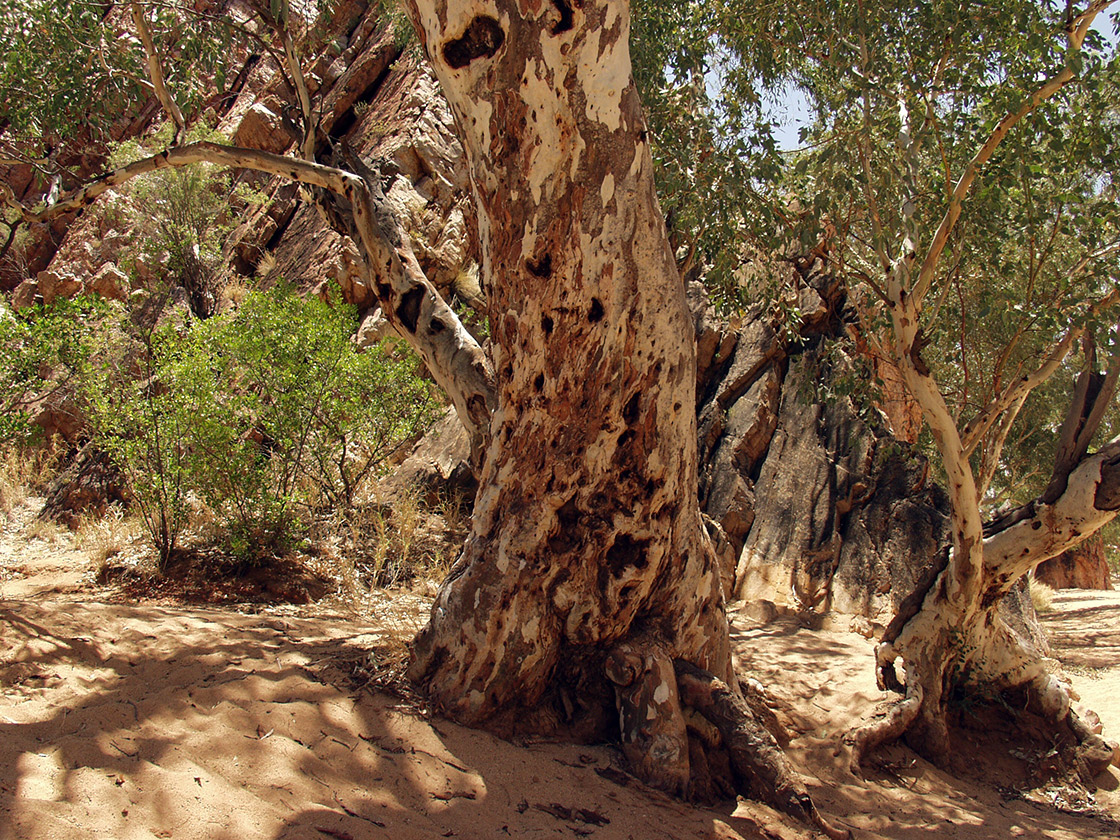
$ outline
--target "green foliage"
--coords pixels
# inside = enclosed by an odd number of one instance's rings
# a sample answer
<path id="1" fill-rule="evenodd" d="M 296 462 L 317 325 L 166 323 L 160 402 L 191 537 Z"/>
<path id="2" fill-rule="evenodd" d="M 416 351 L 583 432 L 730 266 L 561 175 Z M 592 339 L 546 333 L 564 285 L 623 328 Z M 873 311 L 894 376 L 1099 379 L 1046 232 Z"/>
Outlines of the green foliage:
<path id="1" fill-rule="evenodd" d="M 86 347 L 84 337 L 88 324 L 103 307 L 93 299 L 59 300 L 49 306 L 38 306 L 13 313 L 0 302 L 0 354 L 6 360 L 0 368 L 0 447 L 28 445 L 36 436 L 39 430 L 31 425 L 29 411 L 32 404 L 66 383 L 71 372 L 80 366 Z"/>
<path id="2" fill-rule="evenodd" d="M 989 3 L 803 0 L 782 4 L 703 0 L 685 5 L 646 0 L 634 10 L 635 72 L 650 113 L 660 190 L 681 259 L 693 247 L 710 283 L 725 303 L 760 294 L 783 298 L 748 266 L 753 255 L 770 264 L 788 254 L 819 253 L 848 284 L 868 337 L 890 333 L 887 311 L 875 298 L 886 268 L 913 252 L 920 263 L 948 209 L 957 180 L 1003 118 L 1026 105 L 1042 83 L 1070 67 L 1077 76 L 1014 127 L 980 171 L 935 274 L 923 315 L 924 361 L 932 368 L 950 409 L 962 425 L 1008 383 L 1036 367 L 1055 339 L 1072 324 L 1087 324 L 1102 348 L 1115 346 L 1115 308 L 1091 316 L 1087 306 L 1120 284 L 1120 204 L 1115 173 L 1120 171 L 1120 69 L 1115 46 L 1091 30 L 1080 52 L 1070 48 L 1067 35 L 1069 12 L 1089 5 L 1011 0 Z M 995 496 L 1005 499 L 1029 491 L 1028 475 L 1049 471 L 1037 453 L 1050 451 L 1070 387 L 1069 375 L 1045 386 L 1023 409 L 1025 419 L 1004 450 L 1011 468 L 997 474 Z M 767 123 L 772 104 L 794 91 L 806 98 L 813 118 L 796 153 L 776 154 Z"/>
<path id="3" fill-rule="evenodd" d="M 141 80 L 147 78 L 145 54 L 132 35 L 132 22 L 127 4 L 99 4 L 76 0 L 0 0 L 0 122 L 8 131 L 7 140 L 29 158 L 47 158 L 62 140 L 81 137 L 96 143 L 109 138 L 112 124 L 123 114 L 134 114 L 150 94 Z M 199 15 L 193 4 L 176 0 L 163 0 L 158 3 L 142 2 L 157 44 L 175 44 L 164 67 L 171 93 L 185 113 L 193 113 L 214 88 L 222 89 L 236 39 L 246 34 L 225 16 Z"/>
<path id="4" fill-rule="evenodd" d="M 646 111 L 659 196 L 682 273 L 691 276 L 702 274 L 717 304 L 726 309 L 743 309 L 750 301 L 741 283 L 742 275 L 758 251 L 768 252 L 782 223 L 782 211 L 760 187 L 779 180 L 782 164 L 762 97 L 751 85 L 729 94 L 728 77 L 739 66 L 721 37 L 721 3 L 707 2 L 678 3 L 673 0 L 644 0 L 634 4 L 631 41 L 635 76 Z M 777 295 L 771 277 L 763 283 L 766 295 Z"/>
<path id="5" fill-rule="evenodd" d="M 189 496 L 198 496 L 223 524 L 232 553 L 249 563 L 286 548 L 316 512 L 328 509 L 345 512 L 353 506 L 360 489 L 398 445 L 422 431 L 433 418 L 436 405 L 426 384 L 411 375 L 416 362 L 403 354 L 395 358 L 380 350 L 357 354 L 350 339 L 356 325 L 353 308 L 300 298 L 290 288 L 280 287 L 268 292 L 251 292 L 238 310 L 201 321 L 164 322 L 147 331 L 126 320 L 130 341 L 118 343 L 118 352 L 90 367 L 86 391 L 100 442 L 126 470 L 148 531 L 165 562 L 173 552 L 186 525 Z"/>
<path id="6" fill-rule="evenodd" d="M 106 20 L 106 8 L 80 0 L 0 0 L 0 39 L 5 46 L 0 55 L 0 124 L 8 124 L 29 140 L 64 136 L 78 129 L 81 120 L 125 112 L 142 96 L 143 54 L 133 45 L 115 35 Z"/>
<path id="7" fill-rule="evenodd" d="M 356 324 L 352 308 L 299 298 L 289 289 L 280 287 L 268 293 L 251 293 L 236 313 L 199 324 L 191 331 L 190 342 L 171 378 L 189 385 L 197 395 L 191 402 L 204 407 L 192 431 L 194 448 L 211 453 L 197 482 L 206 500 L 227 519 L 238 553 L 280 545 L 291 534 L 295 512 L 326 506 L 344 511 L 352 506 L 359 486 L 401 441 L 417 433 L 431 420 L 434 405 L 426 385 L 412 377 L 409 359 L 394 360 L 380 351 L 358 354 L 349 340 Z M 200 361 L 209 359 L 207 382 L 199 382 Z M 206 390 L 212 380 L 215 394 L 208 404 Z"/>
<path id="8" fill-rule="evenodd" d="M 86 413 L 98 446 L 106 451 L 127 477 L 130 493 L 158 555 L 161 568 L 169 561 L 177 547 L 188 520 L 187 494 L 193 462 L 186 443 L 187 431 L 194 418 L 193 407 L 160 376 L 168 358 L 178 353 L 178 336 L 174 328 L 166 324 L 158 328 L 126 316 L 119 320 L 105 318 L 91 336 L 91 344 L 99 350 L 91 353 L 81 381 Z"/>
<path id="9" fill-rule="evenodd" d="M 164 267 L 174 281 L 192 294 L 192 307 L 201 315 L 208 317 L 216 303 L 218 281 L 223 265 L 223 244 L 238 221 L 236 210 L 266 203 L 267 198 L 242 183 L 234 184 L 230 174 L 213 165 L 203 163 L 192 166 L 164 168 L 133 179 L 119 190 L 128 200 L 118 205 L 124 217 L 121 222 L 136 233 L 136 241 L 119 260 L 126 268 L 144 252 L 151 259 L 166 254 Z M 149 157 L 167 148 L 173 133 L 171 123 L 165 123 L 160 130 L 147 138 L 125 141 L 112 147 L 108 163 L 115 168 Z M 197 125 L 187 132 L 185 142 L 220 141 L 222 136 L 203 125 Z"/>

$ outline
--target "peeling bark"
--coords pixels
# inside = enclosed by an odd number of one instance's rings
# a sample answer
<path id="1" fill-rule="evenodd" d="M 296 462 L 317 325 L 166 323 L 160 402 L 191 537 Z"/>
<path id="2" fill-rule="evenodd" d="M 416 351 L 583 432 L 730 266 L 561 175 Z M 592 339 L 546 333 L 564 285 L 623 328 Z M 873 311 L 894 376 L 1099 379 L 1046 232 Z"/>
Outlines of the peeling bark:
<path id="1" fill-rule="evenodd" d="M 688 736 L 690 711 L 681 704 L 674 661 L 687 662 L 735 687 L 718 567 L 701 519 L 697 497 L 696 364 L 692 323 L 655 194 L 644 118 L 630 73 L 628 8 L 624 2 L 526 5 L 505 0 L 455 4 L 410 0 L 408 9 L 461 130 L 478 214 L 498 396 L 469 539 L 438 596 L 428 625 L 416 639 L 410 675 L 448 715 L 490 729 L 588 733 L 618 739 L 635 772 L 651 784 L 674 793 L 716 787 L 721 770 Z"/>

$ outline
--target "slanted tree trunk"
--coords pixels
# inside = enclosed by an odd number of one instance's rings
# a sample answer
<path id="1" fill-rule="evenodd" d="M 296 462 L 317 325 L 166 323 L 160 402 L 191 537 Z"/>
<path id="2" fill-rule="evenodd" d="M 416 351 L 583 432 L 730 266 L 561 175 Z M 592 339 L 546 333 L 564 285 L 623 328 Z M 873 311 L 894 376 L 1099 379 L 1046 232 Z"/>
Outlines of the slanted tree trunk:
<path id="1" fill-rule="evenodd" d="M 906 735 L 909 744 L 940 764 L 949 757 L 949 697 L 955 690 L 982 696 L 1013 690 L 1024 691 L 1032 708 L 1057 730 L 1073 736 L 1080 744 L 1078 759 L 1087 782 L 1110 761 L 1111 751 L 1099 736 L 1091 735 L 1070 709 L 1069 689 L 1050 673 L 1038 651 L 1031 649 L 996 612 L 999 601 L 1033 566 L 1074 546 L 1115 517 L 1120 509 L 1120 438 L 1088 457 L 1081 448 L 1077 463 L 1059 456 L 1057 469 L 1064 473 L 1060 491 L 1054 481 L 1044 496 L 985 528 L 980 518 L 980 499 L 968 457 L 969 450 L 921 356 L 921 340 L 916 311 L 895 281 L 890 286 L 898 362 L 934 436 L 943 459 L 952 510 L 952 549 L 947 563 L 926 590 L 913 593 L 885 632 L 876 652 L 880 686 L 904 693 L 904 698 L 885 719 L 873 722 L 855 733 L 854 771 L 868 751 L 886 740 Z M 894 666 L 899 658 L 905 663 L 905 682 L 899 679 Z"/>
<path id="2" fill-rule="evenodd" d="M 449 715 L 473 725 L 600 738 L 613 732 L 639 776 L 664 789 L 684 794 L 705 752 L 690 744 L 675 662 L 692 674 L 697 669 L 738 698 L 717 564 L 698 509 L 694 333 L 656 196 L 644 118 L 629 66 L 629 8 L 624 2 L 543 3 L 530 8 L 511 0 L 454 4 L 409 0 L 408 9 L 461 129 L 478 213 L 498 396 L 469 539 L 433 607 L 431 621 L 416 639 L 410 674 Z M 812 804 L 788 795 L 789 773 L 777 749 L 756 763 L 762 796 L 808 819 Z M 711 689 L 694 702 L 714 718 Z"/>

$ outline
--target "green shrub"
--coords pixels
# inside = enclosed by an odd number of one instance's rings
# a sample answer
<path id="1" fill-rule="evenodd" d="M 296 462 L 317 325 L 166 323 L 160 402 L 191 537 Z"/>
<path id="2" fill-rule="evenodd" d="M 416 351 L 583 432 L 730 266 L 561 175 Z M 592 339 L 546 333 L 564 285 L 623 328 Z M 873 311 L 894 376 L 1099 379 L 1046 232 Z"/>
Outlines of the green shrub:
<path id="1" fill-rule="evenodd" d="M 186 444 L 195 416 L 193 408 L 166 375 L 170 362 L 180 354 L 180 333 L 169 324 L 143 326 L 127 315 L 117 319 L 105 319 L 90 337 L 91 349 L 82 373 L 81 388 L 87 417 L 98 446 L 109 455 L 127 477 L 130 493 L 163 568 L 178 545 L 188 520 L 186 500 L 193 469 L 191 453 Z"/>
<path id="2" fill-rule="evenodd" d="M 86 390 L 101 442 L 127 473 L 146 527 L 163 561 L 170 557 L 186 525 L 187 499 L 192 493 L 205 502 L 225 530 L 231 552 L 246 563 L 284 550 L 317 512 L 334 511 L 348 515 L 364 482 L 375 474 L 394 449 L 430 425 L 438 408 L 428 385 L 414 376 L 415 360 L 403 351 L 395 357 L 379 349 L 357 354 L 351 339 L 357 321 L 353 308 L 300 297 L 288 287 L 249 293 L 238 310 L 200 321 L 162 325 L 149 331 L 124 328 L 130 339 L 116 343 L 122 350 L 89 367 Z"/>
<path id="3" fill-rule="evenodd" d="M 39 430 L 31 424 L 30 407 L 53 390 L 65 386 L 70 377 L 81 365 L 87 346 L 85 338 L 89 324 L 104 309 L 98 300 L 79 298 L 71 301 L 60 300 L 48 306 L 40 305 L 14 313 L 0 302 L 0 355 L 6 360 L 0 367 L 0 448 L 16 447 L 21 448 L 36 442 Z"/>

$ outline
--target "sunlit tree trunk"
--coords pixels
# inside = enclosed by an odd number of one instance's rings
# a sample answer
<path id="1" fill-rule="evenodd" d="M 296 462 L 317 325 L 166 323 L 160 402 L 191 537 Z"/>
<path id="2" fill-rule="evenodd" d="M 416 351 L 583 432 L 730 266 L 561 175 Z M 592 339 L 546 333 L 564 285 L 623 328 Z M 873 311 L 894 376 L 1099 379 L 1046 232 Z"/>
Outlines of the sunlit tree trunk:
<path id="1" fill-rule="evenodd" d="M 411 675 L 447 713 L 463 721 L 503 730 L 566 731 L 579 737 L 619 736 L 636 773 L 666 790 L 684 793 L 701 755 L 688 740 L 685 705 L 712 711 L 742 702 L 734 679 L 718 569 L 698 508 L 694 334 L 655 192 L 646 126 L 630 70 L 628 5 L 620 2 L 522 4 L 512 0 L 454 3 L 411 0 L 409 11 L 461 129 L 478 211 L 498 396 L 471 531 L 463 554 L 439 593 L 429 624 L 416 640 Z M 789 798 L 786 809 L 808 817 L 812 804 L 798 800 L 783 767 L 758 787 L 767 799 Z"/>
<path id="2" fill-rule="evenodd" d="M 731 678 L 728 636 L 717 571 L 697 506 L 694 344 L 685 298 L 655 196 L 644 119 L 629 71 L 627 8 L 619 3 L 586 4 L 576 10 L 544 3 L 534 16 L 512 3 L 413 6 L 425 44 L 462 130 L 479 217 L 499 397 L 467 549 L 440 595 L 431 624 L 418 641 L 414 673 L 449 712 L 472 723 L 546 704 L 566 717 L 569 709 L 601 714 L 603 697 L 587 697 L 587 683 L 603 685 L 604 657 L 624 643 L 649 660 L 673 706 L 676 692 L 670 659 L 680 656 L 725 679 Z M 687 780 L 687 749 L 680 745 L 678 760 Z"/>

